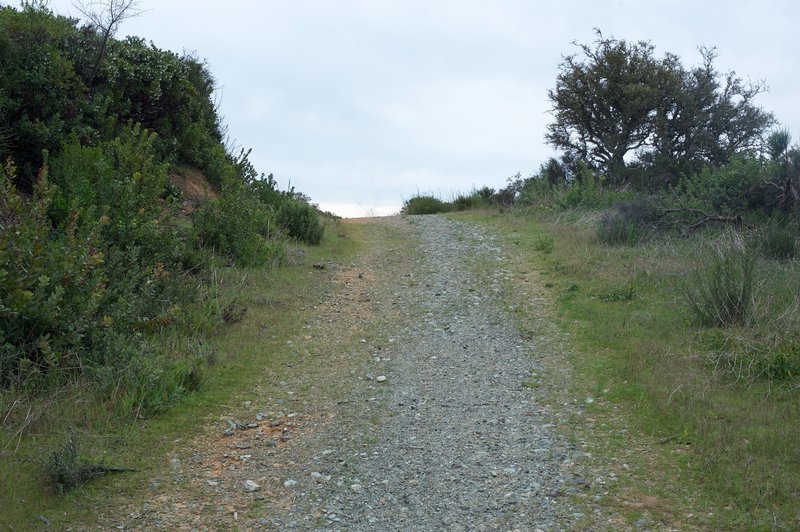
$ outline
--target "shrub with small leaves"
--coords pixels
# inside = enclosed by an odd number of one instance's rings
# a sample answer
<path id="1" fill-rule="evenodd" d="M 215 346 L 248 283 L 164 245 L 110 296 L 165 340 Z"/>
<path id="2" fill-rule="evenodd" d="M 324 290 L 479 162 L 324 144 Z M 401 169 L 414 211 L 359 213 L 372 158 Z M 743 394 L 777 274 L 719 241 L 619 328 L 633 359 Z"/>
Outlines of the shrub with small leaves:
<path id="1" fill-rule="evenodd" d="M 434 214 L 448 212 L 452 210 L 452 205 L 430 195 L 417 195 L 405 201 L 401 211 L 402 214 L 411 215 L 419 215 Z"/>

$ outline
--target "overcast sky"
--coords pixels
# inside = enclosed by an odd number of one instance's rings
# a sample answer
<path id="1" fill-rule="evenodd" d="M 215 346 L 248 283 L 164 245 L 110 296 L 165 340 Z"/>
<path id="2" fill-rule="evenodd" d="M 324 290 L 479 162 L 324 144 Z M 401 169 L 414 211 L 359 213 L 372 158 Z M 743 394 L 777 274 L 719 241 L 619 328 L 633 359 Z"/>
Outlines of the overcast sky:
<path id="1" fill-rule="evenodd" d="M 651 40 L 659 55 L 667 50 L 681 56 L 686 66 L 698 63 L 697 45 L 717 46 L 719 71 L 736 70 L 744 79 L 765 80 L 771 90 L 757 101 L 800 137 L 800 106 L 798 102 L 800 3 L 795 0 L 724 1 L 680 0 L 665 1 L 379 0 L 190 0 L 140 0 L 145 13 L 124 23 L 117 37 L 132 34 L 151 40 L 161 49 L 194 51 L 206 60 L 219 85 L 222 113 L 235 144 L 253 149 L 252 159 L 260 172 L 273 172 L 282 186 L 290 182 L 323 208 L 347 216 L 394 213 L 414 192 L 433 192 L 446 198 L 477 186 L 502 187 L 508 175 L 533 173 L 553 151 L 542 140 L 549 117 L 546 90 L 553 87 L 561 56 L 575 52 L 572 41 L 591 42 L 595 26 L 607 36 L 630 40 Z M 69 0 L 52 0 L 51 7 L 60 14 L 77 14 Z"/>

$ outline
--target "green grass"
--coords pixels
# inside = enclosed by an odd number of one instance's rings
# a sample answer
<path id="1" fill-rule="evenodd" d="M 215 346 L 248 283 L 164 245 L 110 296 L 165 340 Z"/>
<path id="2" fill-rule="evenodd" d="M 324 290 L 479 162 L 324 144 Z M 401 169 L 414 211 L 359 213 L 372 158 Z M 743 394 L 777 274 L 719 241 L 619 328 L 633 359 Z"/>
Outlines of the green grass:
<path id="1" fill-rule="evenodd" d="M 110 497 L 134 497 L 146 490 L 149 480 L 165 467 L 177 441 L 189 438 L 205 422 L 216 420 L 225 407 L 251 391 L 255 383 L 263 387 L 278 382 L 289 372 L 303 372 L 311 357 L 300 360 L 287 345 L 287 339 L 296 336 L 324 292 L 327 276 L 312 269 L 309 264 L 322 259 L 348 261 L 360 246 L 341 226 L 333 226 L 320 247 L 304 248 L 304 256 L 297 264 L 273 271 L 256 268 L 233 268 L 216 271 L 220 309 L 235 301 L 237 307 L 247 309 L 239 321 L 223 328 L 205 345 L 196 347 L 210 350 L 213 362 L 200 388 L 186 395 L 171 408 L 155 418 L 124 423 L 78 388 L 61 390 L 55 396 L 26 404 L 32 410 L 15 413 L 19 418 L 35 414 L 38 409 L 51 411 L 16 435 L 15 426 L 5 422 L 0 430 L 0 510 L 0 528 L 29 529 L 44 525 L 38 516 L 43 516 L 59 529 L 89 523 L 96 508 L 104 506 Z M 73 491 L 60 495 L 55 493 L 42 466 L 53 450 L 62 447 L 71 434 L 79 440 L 82 457 L 93 463 L 133 468 L 139 471 L 98 478 Z M 13 405 L 5 404 L 3 410 L 8 411 Z M 347 231 L 359 231 L 355 226 Z"/>
<path id="2" fill-rule="evenodd" d="M 596 214 L 576 211 L 553 217 L 519 211 L 505 214 L 467 214 L 458 216 L 488 224 L 506 236 L 517 268 L 538 275 L 557 311 L 560 326 L 573 337 L 578 349 L 570 361 L 576 375 L 570 392 L 577 397 L 593 396 L 616 406 L 605 408 L 592 404 L 591 415 L 597 426 L 614 426 L 616 416 L 623 416 L 617 425 L 632 428 L 650 443 L 642 456 L 629 458 L 630 468 L 643 470 L 629 477 L 629 485 L 614 497 L 630 500 L 630 493 L 657 491 L 674 507 L 657 510 L 680 520 L 676 507 L 702 508 L 704 518 L 696 517 L 695 526 L 729 529 L 798 529 L 800 522 L 800 386 L 792 361 L 798 349 L 788 340 L 799 332 L 796 294 L 800 293 L 800 270 L 796 262 L 766 261 L 759 263 L 753 325 L 726 330 L 701 328 L 693 318 L 683 292 L 702 262 L 694 260 L 717 236 L 713 233 L 698 234 L 691 239 L 653 240 L 636 246 L 612 247 L 599 241 L 594 230 Z M 712 352 L 708 334 L 744 337 L 743 345 L 753 347 L 773 341 L 784 346 L 775 371 L 781 378 L 765 375 L 741 380 L 708 361 Z M 624 443 L 614 443 L 614 432 L 609 432 L 609 438 L 595 447 L 597 461 L 611 463 L 628 451 Z M 543 236 L 554 239 L 553 251 L 547 255 L 536 251 Z M 585 420 L 577 419 L 573 436 L 585 431 Z M 640 512 L 632 511 L 629 517 L 631 524 Z M 744 349 L 738 356 L 754 356 Z M 621 511 L 629 507 L 627 502 L 619 505 Z"/>

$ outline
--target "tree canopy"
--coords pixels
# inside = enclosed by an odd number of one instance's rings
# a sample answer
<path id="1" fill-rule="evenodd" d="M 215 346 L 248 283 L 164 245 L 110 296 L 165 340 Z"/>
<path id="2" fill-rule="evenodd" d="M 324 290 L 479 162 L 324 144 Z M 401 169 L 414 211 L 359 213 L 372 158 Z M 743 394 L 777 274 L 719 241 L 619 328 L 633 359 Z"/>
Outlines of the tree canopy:
<path id="1" fill-rule="evenodd" d="M 700 49 L 702 61 L 698 67 L 686 68 L 678 57 L 669 53 L 657 58 L 653 44 L 643 41 L 633 43 L 606 37 L 598 29 L 596 40 L 590 44 L 575 44 L 581 52 L 565 57 L 560 65 L 555 87 L 548 91 L 554 120 L 548 127 L 546 139 L 551 145 L 572 155 L 605 174 L 616 184 L 630 181 L 630 170 L 633 165 L 659 183 L 672 182 L 683 173 L 700 170 L 704 165 L 716 166 L 726 163 L 733 155 L 759 147 L 765 133 L 774 123 L 773 116 L 756 105 L 753 100 L 765 89 L 764 83 L 746 83 L 733 72 L 721 74 L 714 67 L 715 49 Z"/>

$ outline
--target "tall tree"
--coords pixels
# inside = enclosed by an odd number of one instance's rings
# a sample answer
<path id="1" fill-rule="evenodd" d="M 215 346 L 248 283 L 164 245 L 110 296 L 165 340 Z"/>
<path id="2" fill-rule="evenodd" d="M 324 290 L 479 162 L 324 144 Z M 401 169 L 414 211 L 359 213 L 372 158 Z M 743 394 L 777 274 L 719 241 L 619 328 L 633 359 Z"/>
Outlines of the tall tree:
<path id="1" fill-rule="evenodd" d="M 715 49 L 701 49 L 702 65 L 687 70 L 676 55 L 667 53 L 661 58 L 655 58 L 653 45 L 648 42 L 631 43 L 603 36 L 599 31 L 593 44 L 576 44 L 582 53 L 565 57 L 561 64 L 555 88 L 548 92 L 555 121 L 548 126 L 546 138 L 551 145 L 581 158 L 594 168 L 604 172 L 616 183 L 626 182 L 629 162 L 645 167 L 649 175 L 671 181 L 681 174 L 699 170 L 703 165 L 720 165 L 728 161 L 732 155 L 754 148 L 761 142 L 765 131 L 774 123 L 773 116 L 754 104 L 755 97 L 766 89 L 762 83 L 745 83 L 733 71 L 722 76 L 714 69 Z"/>
<path id="2" fill-rule="evenodd" d="M 549 125 L 546 139 L 553 146 L 576 154 L 592 166 L 608 173 L 616 180 L 624 179 L 625 156 L 645 145 L 652 135 L 653 124 L 652 119 L 658 96 L 658 80 L 664 68 L 653 56 L 654 46 L 647 42 L 628 43 L 624 41 L 604 37 L 598 30 L 594 45 L 572 43 L 580 48 L 583 56 L 567 55 L 561 64 L 555 88 L 547 92 L 553 107 L 554 122 Z"/>

